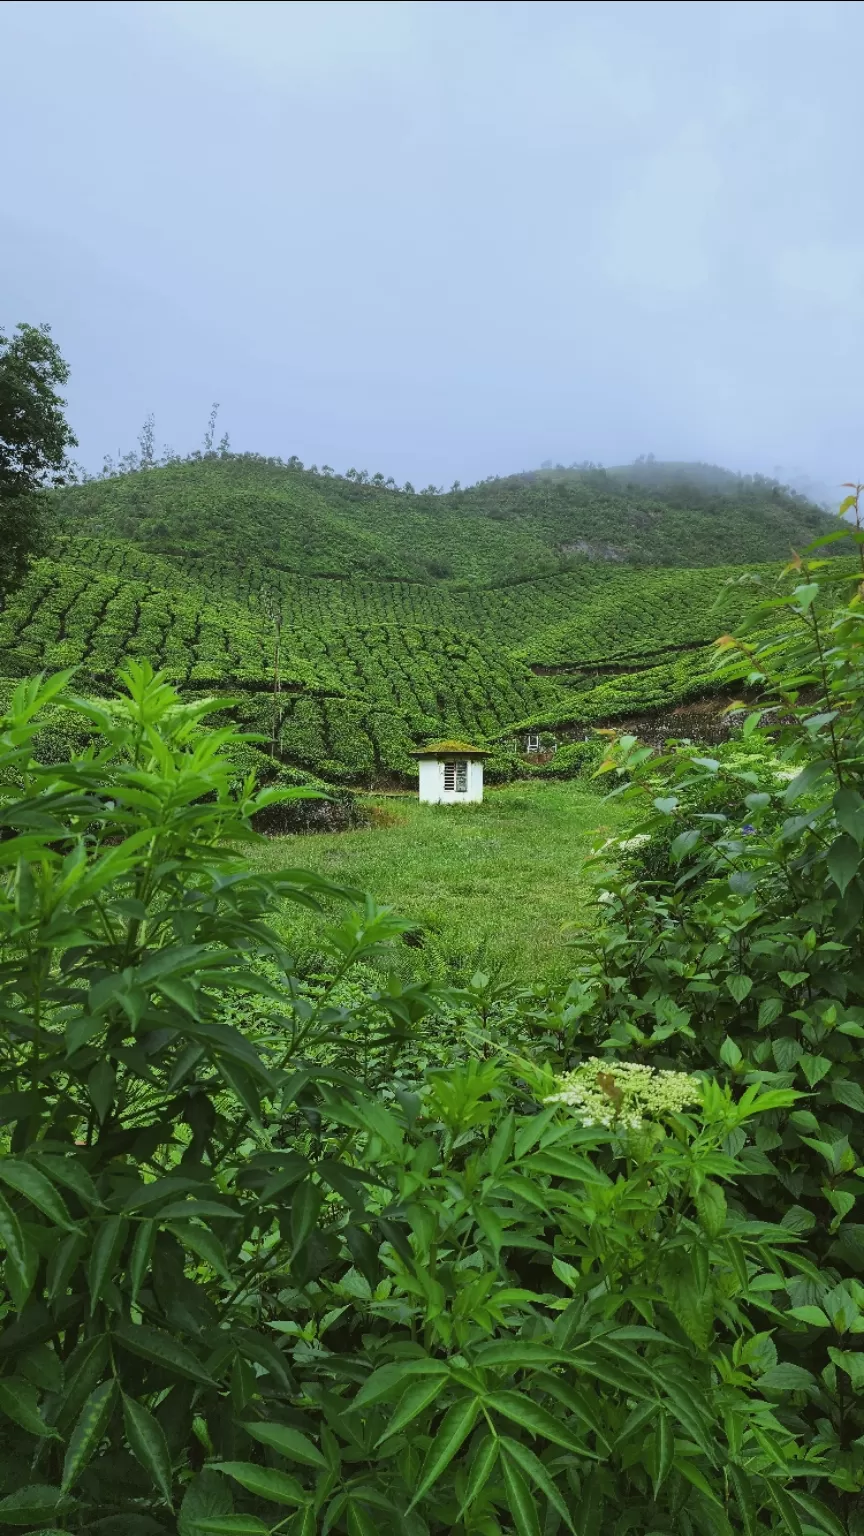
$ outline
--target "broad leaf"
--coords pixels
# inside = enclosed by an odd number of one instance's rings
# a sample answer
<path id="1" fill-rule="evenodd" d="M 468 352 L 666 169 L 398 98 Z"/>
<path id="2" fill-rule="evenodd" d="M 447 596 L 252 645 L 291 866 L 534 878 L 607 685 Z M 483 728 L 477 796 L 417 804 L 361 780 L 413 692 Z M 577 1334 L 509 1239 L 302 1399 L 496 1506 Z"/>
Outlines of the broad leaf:
<path id="1" fill-rule="evenodd" d="M 111 1378 L 95 1389 L 86 1401 L 70 1438 L 64 1461 L 62 1480 L 63 1492 L 71 1487 L 98 1447 L 111 1416 L 116 1390 L 116 1382 Z"/>
<path id="2" fill-rule="evenodd" d="M 170 1506 L 172 1502 L 172 1470 L 171 1459 L 164 1433 L 159 1423 L 144 1405 L 124 1393 L 123 1398 L 124 1424 L 130 1449 L 149 1475 L 165 1501 Z"/>
<path id="3" fill-rule="evenodd" d="M 231 1478 L 256 1497 L 282 1505 L 302 1505 L 306 1500 L 308 1495 L 296 1478 L 291 1475 L 276 1469 L 257 1465 L 249 1462 L 224 1461 L 211 1463 L 211 1469 Z"/>
<path id="4" fill-rule="evenodd" d="M 479 1398 L 467 1395 L 453 1405 L 444 1417 L 430 1447 L 419 1474 L 419 1483 L 409 1506 L 410 1511 L 428 1493 L 448 1466 L 471 1431 L 480 1410 Z"/>
<path id="5" fill-rule="evenodd" d="M 287 1459 L 316 1468 L 326 1469 L 327 1461 L 315 1445 L 298 1430 L 291 1426 L 278 1423 L 261 1421 L 262 1422 L 245 1422 L 243 1426 L 247 1433 L 259 1442 Z"/>

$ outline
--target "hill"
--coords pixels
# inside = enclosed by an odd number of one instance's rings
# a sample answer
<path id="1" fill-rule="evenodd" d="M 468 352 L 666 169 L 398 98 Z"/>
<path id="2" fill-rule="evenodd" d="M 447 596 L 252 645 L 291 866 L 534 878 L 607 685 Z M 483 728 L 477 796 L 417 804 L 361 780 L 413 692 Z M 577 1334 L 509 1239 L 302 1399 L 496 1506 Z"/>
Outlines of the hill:
<path id="1" fill-rule="evenodd" d="M 689 482 L 679 466 L 639 465 L 617 470 L 543 470 L 490 480 L 443 494 L 420 493 L 316 472 L 249 455 L 215 455 L 87 483 L 54 494 L 55 511 L 71 530 L 131 540 L 146 551 L 228 565 L 256 566 L 319 576 L 370 575 L 382 579 L 495 583 L 551 574 L 590 562 L 699 567 L 775 560 L 827 530 L 827 515 L 801 497 L 761 478 L 736 477 L 695 465 Z"/>
<path id="2" fill-rule="evenodd" d="M 512 772 L 529 734 L 547 730 L 561 742 L 597 723 L 689 700 L 711 689 L 709 643 L 766 593 L 790 544 L 802 545 L 833 524 L 817 508 L 771 484 L 697 466 L 689 483 L 681 466 L 632 465 L 639 484 L 624 470 L 554 469 L 494 480 L 444 495 L 403 492 L 246 456 L 212 457 L 85 483 L 52 496 L 61 533 L 0 616 L 0 679 L 74 664 L 82 685 L 98 692 L 126 657 L 146 654 L 188 690 L 230 690 L 241 720 L 270 744 L 258 766 L 269 774 L 288 769 L 346 783 L 385 783 L 414 772 L 411 748 L 433 736 L 475 737 L 497 746 L 491 774 Z M 275 617 L 280 627 L 280 692 L 274 697 Z"/>

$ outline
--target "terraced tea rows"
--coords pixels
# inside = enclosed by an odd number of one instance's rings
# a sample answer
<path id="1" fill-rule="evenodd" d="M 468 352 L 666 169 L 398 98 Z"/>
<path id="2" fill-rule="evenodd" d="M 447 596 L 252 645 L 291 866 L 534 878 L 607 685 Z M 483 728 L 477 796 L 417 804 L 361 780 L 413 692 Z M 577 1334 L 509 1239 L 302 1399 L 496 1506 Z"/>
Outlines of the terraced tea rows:
<path id="1" fill-rule="evenodd" d="M 24 587 L 16 594 L 0 617 L 0 675 L 23 675 L 35 669 L 81 666 L 87 675 L 97 678 L 109 677 L 128 656 L 146 655 L 180 681 L 189 683 L 262 682 L 271 670 L 272 640 L 261 620 L 234 603 L 209 604 L 198 591 L 155 587 L 146 582 L 90 573 L 82 567 L 45 559 L 35 563 Z M 322 676 L 300 662 L 297 669 L 284 668 L 289 679 L 307 687 L 338 686 L 333 678 Z"/>
<path id="2" fill-rule="evenodd" d="M 278 742 L 285 763 L 352 783 L 413 771 L 410 749 L 431 736 L 452 735 L 500 743 L 531 729 L 569 730 L 682 701 L 711 689 L 710 656 L 704 647 L 769 592 L 777 567 L 651 568 L 585 561 L 576 568 L 536 579 L 465 588 L 452 583 L 303 577 L 255 563 L 231 563 L 217 555 L 151 553 L 128 539 L 77 535 L 59 539 L 53 557 L 39 561 L 0 617 L 0 678 L 69 665 L 80 666 L 82 681 L 98 687 L 128 656 L 147 655 L 187 687 L 227 689 L 241 696 L 240 712 L 249 727 Z M 281 614 L 280 698 L 272 702 L 276 610 Z"/>

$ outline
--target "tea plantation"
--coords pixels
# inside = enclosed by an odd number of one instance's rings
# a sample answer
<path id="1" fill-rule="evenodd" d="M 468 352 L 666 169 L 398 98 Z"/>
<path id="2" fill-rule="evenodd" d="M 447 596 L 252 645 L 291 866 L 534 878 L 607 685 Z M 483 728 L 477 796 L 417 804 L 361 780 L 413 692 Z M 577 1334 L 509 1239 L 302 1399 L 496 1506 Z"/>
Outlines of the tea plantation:
<path id="1" fill-rule="evenodd" d="M 490 774 L 511 776 L 526 732 L 542 730 L 565 740 L 605 721 L 685 702 L 712 688 L 710 643 L 769 593 L 783 556 L 831 526 L 823 512 L 774 484 L 693 468 L 690 483 L 679 466 L 634 466 L 631 471 L 543 471 L 442 493 L 412 492 L 247 455 L 212 456 L 84 483 L 51 496 L 53 542 L 0 614 L 0 679 L 75 665 L 81 683 L 98 693 L 126 658 L 147 656 L 186 690 L 226 690 L 239 697 L 238 718 L 270 740 L 270 762 L 346 784 L 402 783 L 413 774 L 410 749 L 435 734 L 475 738 L 500 748 Z M 274 689 L 277 629 L 279 690 Z"/>

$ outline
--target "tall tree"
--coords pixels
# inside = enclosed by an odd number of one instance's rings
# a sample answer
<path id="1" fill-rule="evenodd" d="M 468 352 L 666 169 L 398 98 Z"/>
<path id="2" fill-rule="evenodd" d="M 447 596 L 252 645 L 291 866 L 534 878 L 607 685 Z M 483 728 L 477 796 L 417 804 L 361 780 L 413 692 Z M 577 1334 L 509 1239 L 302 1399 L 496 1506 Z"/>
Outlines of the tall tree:
<path id="1" fill-rule="evenodd" d="M 38 550 L 44 533 L 44 515 L 34 492 L 66 483 L 72 470 L 68 451 L 78 444 L 64 416 L 65 402 L 57 390 L 68 381 L 69 369 L 46 325 L 36 327 L 21 323 L 10 337 L 0 328 L 0 596 L 22 576 L 33 553 Z"/>

